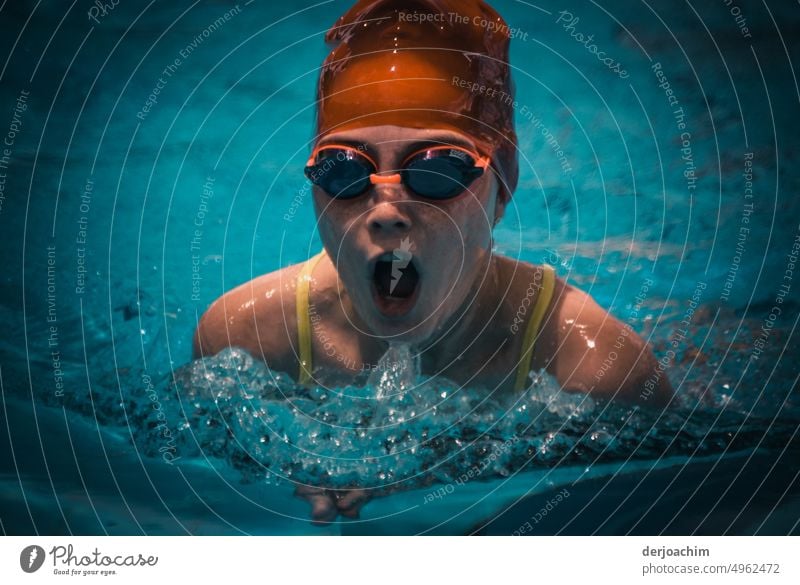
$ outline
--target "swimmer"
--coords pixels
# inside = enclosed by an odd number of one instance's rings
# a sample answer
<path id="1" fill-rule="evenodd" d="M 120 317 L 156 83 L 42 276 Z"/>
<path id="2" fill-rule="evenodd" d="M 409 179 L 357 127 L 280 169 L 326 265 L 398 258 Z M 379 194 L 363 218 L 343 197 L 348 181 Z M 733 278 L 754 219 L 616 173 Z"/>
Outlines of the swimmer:
<path id="1" fill-rule="evenodd" d="M 508 62 L 509 36 L 502 34 L 504 19 L 482 0 L 359 0 L 327 33 L 326 40 L 334 46 L 319 74 L 316 136 L 305 173 L 313 185 L 313 204 L 324 249 L 308 261 L 263 275 L 225 294 L 211 305 L 200 321 L 194 339 L 195 357 L 210 356 L 229 346 L 242 347 L 277 371 L 288 372 L 302 384 L 334 386 L 350 383 L 375 367 L 391 343 L 408 343 L 419 356 L 422 373 L 493 392 L 524 393 L 531 373 L 544 368 L 568 392 L 588 394 L 594 398 L 662 407 L 671 402 L 673 391 L 647 344 L 635 332 L 605 311 L 587 294 L 556 277 L 552 267 L 524 262 L 493 253 L 493 230 L 503 216 L 518 181 L 518 156 L 512 104 L 513 87 Z M 335 491 L 303 486 L 296 493 L 311 502 L 314 522 L 330 522 L 339 514 L 354 518 L 369 496 L 362 489 Z M 452 13 L 499 23 L 491 29 L 426 19 L 407 22 L 399 13 L 410 10 Z M 487 89 L 477 93 L 461 80 Z"/>

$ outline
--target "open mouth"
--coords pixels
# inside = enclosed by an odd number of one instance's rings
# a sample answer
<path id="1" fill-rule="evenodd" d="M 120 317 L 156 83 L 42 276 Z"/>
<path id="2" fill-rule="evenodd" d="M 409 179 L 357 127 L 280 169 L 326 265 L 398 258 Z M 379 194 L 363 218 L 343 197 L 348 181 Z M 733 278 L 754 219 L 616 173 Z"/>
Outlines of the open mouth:
<path id="1" fill-rule="evenodd" d="M 372 266 L 371 276 L 374 301 L 378 309 L 386 316 L 401 316 L 410 311 L 414 306 L 419 293 L 421 277 L 414 260 L 409 253 L 388 252 L 379 256 L 371 262 Z"/>

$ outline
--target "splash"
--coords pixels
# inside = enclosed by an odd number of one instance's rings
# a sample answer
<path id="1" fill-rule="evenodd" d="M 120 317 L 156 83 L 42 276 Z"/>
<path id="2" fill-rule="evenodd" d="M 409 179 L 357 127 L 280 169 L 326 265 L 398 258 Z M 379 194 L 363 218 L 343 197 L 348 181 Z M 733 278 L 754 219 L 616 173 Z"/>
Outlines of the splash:
<path id="1" fill-rule="evenodd" d="M 411 389 L 418 383 L 420 376 L 420 363 L 419 354 L 413 354 L 409 344 L 397 343 L 390 343 L 387 351 L 378 362 L 377 366 L 368 378 L 367 385 L 376 389 L 376 398 L 382 400 L 389 396 L 405 392 Z"/>
<path id="2" fill-rule="evenodd" d="M 330 487 L 361 487 L 374 489 L 423 486 L 438 482 L 452 482 L 471 469 L 481 469 L 480 478 L 504 477 L 526 468 L 653 458 L 675 455 L 702 455 L 729 449 L 748 449 L 761 440 L 764 423 L 742 413 L 676 409 L 658 413 L 607 403 L 597 403 L 586 395 L 566 393 L 545 371 L 531 375 L 528 388 L 519 395 L 502 394 L 483 388 L 464 388 L 443 378 L 429 378 L 419 374 L 419 361 L 407 345 L 393 345 L 365 385 L 334 388 L 297 386 L 289 376 L 273 371 L 241 349 L 230 349 L 182 367 L 163 391 L 163 412 L 176 428 L 177 449 L 183 459 L 222 460 L 236 470 L 244 481 L 299 482 Z M 159 442 L 144 432 L 139 440 L 146 451 L 156 455 Z M 782 431 L 773 424 L 770 436 L 785 443 Z M 158 421 L 142 421 L 144 428 Z"/>

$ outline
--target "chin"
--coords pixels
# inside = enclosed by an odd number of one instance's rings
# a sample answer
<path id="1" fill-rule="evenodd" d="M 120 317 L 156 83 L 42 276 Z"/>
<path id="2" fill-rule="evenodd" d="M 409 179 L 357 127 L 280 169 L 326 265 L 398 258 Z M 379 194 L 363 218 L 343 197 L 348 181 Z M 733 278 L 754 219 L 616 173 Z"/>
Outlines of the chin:
<path id="1" fill-rule="evenodd" d="M 413 345 L 426 345 L 435 335 L 440 315 L 430 307 L 418 306 L 406 314 L 398 317 L 386 317 L 374 304 L 368 309 L 370 314 L 367 322 L 374 336 L 388 343 L 407 343 Z"/>
<path id="2" fill-rule="evenodd" d="M 398 318 L 387 318 L 373 307 L 372 310 L 373 314 L 369 320 L 373 334 L 380 339 L 389 342 L 400 342 L 405 343 L 418 344 L 423 342 L 431 336 L 431 327 L 429 323 L 425 322 L 421 319 L 416 319 L 411 315 Z"/>

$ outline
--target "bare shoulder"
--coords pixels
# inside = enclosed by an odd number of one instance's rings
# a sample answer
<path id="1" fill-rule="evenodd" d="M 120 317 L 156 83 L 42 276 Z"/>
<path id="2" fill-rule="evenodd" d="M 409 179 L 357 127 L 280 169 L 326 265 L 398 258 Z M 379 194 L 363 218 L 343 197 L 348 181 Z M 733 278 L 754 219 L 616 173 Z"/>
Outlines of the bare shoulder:
<path id="1" fill-rule="evenodd" d="M 294 374 L 297 366 L 296 349 L 297 342 L 296 301 L 297 278 L 305 263 L 297 264 L 260 276 L 229 291 L 212 303 L 200 320 L 194 338 L 194 357 L 211 356 L 228 347 L 239 347 L 262 359 L 275 370 Z"/>
<path id="2" fill-rule="evenodd" d="M 596 397 L 657 406 L 664 406 L 673 394 L 664 370 L 660 369 L 647 343 L 626 323 L 621 322 L 600 306 L 589 294 L 559 279 L 550 308 L 550 315 L 542 327 L 542 346 L 548 371 L 556 377 L 565 390 L 588 393 Z"/>

